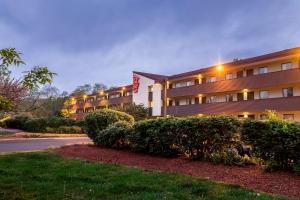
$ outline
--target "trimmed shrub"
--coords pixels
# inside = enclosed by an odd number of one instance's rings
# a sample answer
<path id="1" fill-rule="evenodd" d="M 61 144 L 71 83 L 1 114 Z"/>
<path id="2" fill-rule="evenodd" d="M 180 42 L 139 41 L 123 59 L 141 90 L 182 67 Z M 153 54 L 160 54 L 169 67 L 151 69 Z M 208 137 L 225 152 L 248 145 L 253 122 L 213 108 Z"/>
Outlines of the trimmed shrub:
<path id="1" fill-rule="evenodd" d="M 35 119 L 30 119 L 26 121 L 24 125 L 24 129 L 23 130 L 30 132 L 46 132 L 46 127 L 48 127 L 47 120 L 46 118 L 33 118 Z M 53 128 L 52 126 L 51 128 Z"/>
<path id="2" fill-rule="evenodd" d="M 119 122 L 115 122 L 115 123 L 110 125 L 105 129 L 101 131 L 100 131 L 95 140 L 95 144 L 99 146 L 103 146 L 108 147 L 119 149 L 124 148 L 129 146 L 129 143 L 127 139 L 128 135 L 131 133 L 132 129 L 132 124 L 129 123 L 125 121 L 120 121 Z"/>
<path id="3" fill-rule="evenodd" d="M 290 121 L 286 121 L 278 119 L 270 119 L 265 121 L 246 120 L 243 124 L 242 132 L 242 137 L 243 141 L 252 146 L 254 154 L 266 161 L 267 167 L 268 170 L 281 169 L 291 169 L 295 163 L 300 162 L 300 124 Z"/>
<path id="4" fill-rule="evenodd" d="M 293 170 L 296 175 L 300 176 L 300 162 L 298 163 L 293 166 Z"/>
<path id="5" fill-rule="evenodd" d="M 179 131 L 176 130 L 180 127 L 179 121 L 182 119 L 174 118 L 157 118 L 159 119 L 154 119 L 141 121 L 137 122 L 134 126 L 134 132 L 130 135 L 129 139 L 131 146 L 134 150 L 154 154 L 158 154 L 166 156 L 173 156 L 179 154 L 179 143 L 178 137 Z"/>
<path id="6" fill-rule="evenodd" d="M 167 156 L 172 156 L 180 154 L 178 153 L 184 154 L 193 159 L 210 159 L 211 154 L 216 153 L 221 153 L 226 152 L 230 149 L 235 147 L 240 143 L 238 131 L 240 125 L 239 120 L 233 117 L 222 116 L 218 117 L 209 117 L 201 118 L 197 117 L 185 118 L 162 118 L 143 121 L 139 122 L 134 125 L 134 131 L 130 137 L 130 142 L 133 149 L 139 151 Z"/>
<path id="7" fill-rule="evenodd" d="M 25 124 L 30 118 L 26 116 L 17 116 L 17 117 L 9 119 L 5 121 L 5 124 L 7 128 L 12 128 L 17 129 L 24 130 Z"/>
<path id="8" fill-rule="evenodd" d="M 76 120 L 65 118 L 60 117 L 42 118 L 32 118 L 21 116 L 7 120 L 5 125 L 9 128 L 14 128 L 19 129 L 30 132 L 41 132 L 58 133 L 60 128 L 61 127 L 74 127 L 72 128 L 67 128 L 68 130 L 69 131 L 63 130 L 62 131 L 62 132 L 66 132 L 70 131 L 72 133 L 83 132 L 82 128 L 84 124 L 84 121 L 80 120 Z M 80 132 L 77 127 L 80 127 Z"/>
<path id="9" fill-rule="evenodd" d="M 113 110 L 109 109 L 102 109 L 89 114 L 85 117 L 85 130 L 89 137 L 94 141 L 99 133 L 110 125 L 116 122 L 121 121 L 125 121 L 131 124 L 135 123 L 134 122 L 134 118 L 130 115 L 123 112 Z"/>
<path id="10" fill-rule="evenodd" d="M 209 159 L 212 153 L 217 153 L 219 154 L 227 151 L 232 148 L 236 148 L 240 142 L 239 133 L 238 135 L 240 124 L 238 119 L 234 117 L 228 116 L 215 116 L 213 117 L 205 117 L 201 118 L 197 117 L 187 118 L 181 121 L 180 127 L 181 131 L 181 145 L 183 149 L 182 151 L 189 155 L 190 158 L 195 159 Z"/>

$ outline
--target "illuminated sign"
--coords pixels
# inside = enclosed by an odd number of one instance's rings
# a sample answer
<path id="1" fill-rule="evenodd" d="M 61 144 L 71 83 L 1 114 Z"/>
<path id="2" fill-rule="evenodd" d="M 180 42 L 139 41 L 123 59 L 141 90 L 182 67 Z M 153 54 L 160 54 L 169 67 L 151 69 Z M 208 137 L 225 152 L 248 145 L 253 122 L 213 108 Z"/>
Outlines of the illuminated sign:
<path id="1" fill-rule="evenodd" d="M 138 81 L 140 81 L 140 77 L 138 75 L 134 74 L 133 75 L 133 91 L 134 93 L 138 93 L 139 86 L 140 82 Z"/>

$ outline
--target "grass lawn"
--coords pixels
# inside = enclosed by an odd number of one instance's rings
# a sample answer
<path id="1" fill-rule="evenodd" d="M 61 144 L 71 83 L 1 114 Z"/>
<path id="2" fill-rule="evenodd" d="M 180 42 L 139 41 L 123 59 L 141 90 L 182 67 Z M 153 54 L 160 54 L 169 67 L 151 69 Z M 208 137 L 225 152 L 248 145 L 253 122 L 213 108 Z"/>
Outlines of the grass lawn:
<path id="1" fill-rule="evenodd" d="M 0 137 L 3 136 L 11 136 L 16 134 L 13 132 L 1 132 L 0 130 Z"/>
<path id="2" fill-rule="evenodd" d="M 229 199 L 243 200 L 245 199 L 286 199 L 258 193 L 252 190 L 245 189 L 238 186 L 216 183 L 202 179 L 176 174 L 144 171 L 139 169 L 107 164 L 96 163 L 80 160 L 67 159 L 53 153 L 47 152 L 42 152 L 38 153 L 23 153 L 0 155 L 0 199 L 29 199 L 44 199 L 46 200 L 73 199 L 148 199 Z"/>

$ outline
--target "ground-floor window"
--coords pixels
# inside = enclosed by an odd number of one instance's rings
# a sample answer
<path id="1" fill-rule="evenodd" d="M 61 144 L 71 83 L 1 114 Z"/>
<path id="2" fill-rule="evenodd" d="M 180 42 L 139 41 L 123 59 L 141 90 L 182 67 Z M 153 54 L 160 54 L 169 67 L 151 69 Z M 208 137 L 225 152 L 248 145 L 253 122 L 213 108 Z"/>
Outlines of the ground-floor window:
<path id="1" fill-rule="evenodd" d="M 294 114 L 283 114 L 283 119 L 286 120 L 294 120 Z"/>

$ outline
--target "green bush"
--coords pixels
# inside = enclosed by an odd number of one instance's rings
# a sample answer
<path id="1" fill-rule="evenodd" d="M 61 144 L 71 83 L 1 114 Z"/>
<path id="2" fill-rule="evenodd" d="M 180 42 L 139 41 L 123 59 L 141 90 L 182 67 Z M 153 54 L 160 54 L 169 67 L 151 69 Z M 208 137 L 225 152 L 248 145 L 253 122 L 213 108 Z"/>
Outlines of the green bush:
<path id="1" fill-rule="evenodd" d="M 141 121 L 134 125 L 134 131 L 130 137 L 130 142 L 133 149 L 144 152 L 169 156 L 178 155 L 179 153 L 184 154 L 193 159 L 209 159 L 212 154 L 225 152 L 239 144 L 238 130 L 240 125 L 239 120 L 233 117 L 219 116 L 221 117 L 209 117 L 201 118 L 197 117 L 185 118 L 163 118 Z"/>
<path id="2" fill-rule="evenodd" d="M 154 119 L 141 121 L 137 122 L 134 126 L 134 130 L 129 139 L 131 146 L 134 150 L 140 151 L 153 154 L 158 154 L 168 156 L 178 155 L 179 151 L 179 147 L 178 143 L 179 141 L 177 128 L 180 127 L 179 121 L 182 120 L 175 118 L 157 118 L 159 119 Z"/>
<path id="3" fill-rule="evenodd" d="M 300 176 L 300 162 L 299 162 L 293 166 L 293 170 L 296 175 Z"/>
<path id="4" fill-rule="evenodd" d="M 291 169 L 295 163 L 300 162 L 300 125 L 295 122 L 290 121 L 286 121 L 278 119 L 268 119 L 270 120 L 263 121 L 247 120 L 243 123 L 242 134 L 242 138 L 244 142 L 252 146 L 254 154 L 266 162 L 268 170 L 283 169 Z"/>
<path id="5" fill-rule="evenodd" d="M 89 114 L 85 117 L 85 130 L 89 137 L 94 141 L 99 133 L 110 125 L 116 122 L 121 121 L 125 121 L 131 124 L 135 123 L 134 122 L 134 118 L 130 115 L 123 112 L 113 110 L 109 109 L 102 109 Z"/>
<path id="6" fill-rule="evenodd" d="M 226 116 L 214 116 L 212 117 L 205 117 L 201 118 L 197 117 L 187 118 L 181 121 L 180 128 L 181 140 L 181 144 L 183 151 L 187 154 L 193 159 L 209 159 L 212 153 L 221 153 L 225 152 L 229 149 L 234 148 L 240 143 L 239 136 L 238 132 L 239 132 L 240 123 L 238 119 L 234 117 Z"/>
<path id="7" fill-rule="evenodd" d="M 25 124 L 30 118 L 26 116 L 17 116 L 17 117 L 9 119 L 5 121 L 5 124 L 7 128 L 12 128 L 17 129 L 24 130 Z"/>
<path id="8" fill-rule="evenodd" d="M 119 122 L 115 122 L 115 123 L 110 125 L 105 129 L 101 131 L 100 131 L 95 140 L 95 144 L 99 146 L 103 146 L 108 147 L 119 149 L 123 148 L 128 147 L 129 143 L 127 139 L 128 135 L 131 133 L 132 129 L 132 124 L 129 123 L 125 121 L 120 121 Z"/>
<path id="9" fill-rule="evenodd" d="M 24 130 L 30 132 L 46 132 L 46 127 L 48 127 L 47 120 L 46 118 L 33 118 L 35 119 L 30 119 L 25 122 L 24 126 Z"/>

